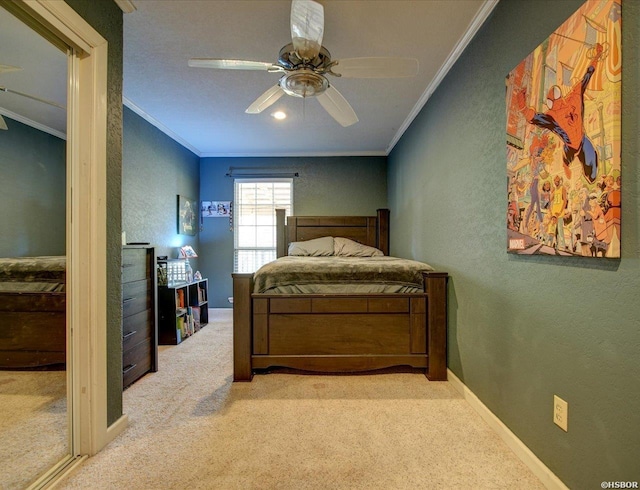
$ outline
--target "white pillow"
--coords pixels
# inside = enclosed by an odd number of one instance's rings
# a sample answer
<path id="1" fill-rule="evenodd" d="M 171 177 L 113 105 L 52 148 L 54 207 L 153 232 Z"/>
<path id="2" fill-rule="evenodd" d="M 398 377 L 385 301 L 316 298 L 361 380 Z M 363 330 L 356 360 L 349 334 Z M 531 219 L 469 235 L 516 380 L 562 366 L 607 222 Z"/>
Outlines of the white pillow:
<path id="1" fill-rule="evenodd" d="M 293 256 L 332 256 L 334 253 L 334 238 L 330 236 L 310 240 L 297 242 L 290 242 L 288 250 L 288 255 Z"/>
<path id="2" fill-rule="evenodd" d="M 374 247 L 364 245 L 349 239 L 341 237 L 334 237 L 334 255 L 346 257 L 367 257 L 382 256 L 384 255 L 382 251 Z"/>

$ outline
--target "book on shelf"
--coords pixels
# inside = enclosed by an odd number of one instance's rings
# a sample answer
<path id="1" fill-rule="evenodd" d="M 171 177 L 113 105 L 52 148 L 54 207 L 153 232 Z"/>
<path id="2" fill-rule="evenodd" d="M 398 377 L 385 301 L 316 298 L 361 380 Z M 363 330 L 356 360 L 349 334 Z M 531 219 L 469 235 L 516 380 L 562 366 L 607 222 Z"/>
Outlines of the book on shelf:
<path id="1" fill-rule="evenodd" d="M 181 339 L 186 337 L 185 322 L 184 316 L 179 316 L 177 319 L 176 323 L 176 327 L 177 333 L 179 333 Z"/>
<path id="2" fill-rule="evenodd" d="M 176 290 L 177 298 L 177 306 L 181 308 L 185 308 L 185 293 L 184 289 L 178 289 Z"/>
<path id="3" fill-rule="evenodd" d="M 193 320 L 192 307 L 188 307 L 187 309 L 187 313 L 185 321 L 186 323 L 187 335 L 191 335 L 194 333 L 193 324 Z"/>
<path id="4" fill-rule="evenodd" d="M 192 312 L 193 323 L 194 327 L 194 331 L 198 331 L 200 328 L 200 307 L 196 306 L 195 306 L 191 308 Z"/>

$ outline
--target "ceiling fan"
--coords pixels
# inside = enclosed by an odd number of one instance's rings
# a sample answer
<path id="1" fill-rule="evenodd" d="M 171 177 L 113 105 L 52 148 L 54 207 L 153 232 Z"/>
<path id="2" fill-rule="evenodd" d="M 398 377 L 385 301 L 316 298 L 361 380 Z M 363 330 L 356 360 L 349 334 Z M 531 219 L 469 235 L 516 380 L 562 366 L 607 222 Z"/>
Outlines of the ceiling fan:
<path id="1" fill-rule="evenodd" d="M 312 0 L 292 0 L 290 21 L 292 42 L 282 47 L 276 63 L 214 58 L 193 58 L 188 61 L 188 66 L 206 68 L 238 70 L 255 70 L 283 74 L 276 85 L 271 87 L 255 100 L 244 112 L 251 114 L 259 114 L 274 103 L 284 94 L 301 98 L 316 97 L 320 104 L 337 122 L 346 127 L 359 121 L 352 107 L 328 79 L 327 75 L 346 78 L 395 78 L 416 76 L 418 69 L 418 60 L 413 58 L 377 57 L 352 58 L 332 60 L 329 52 L 322 44 L 324 25 L 324 11 L 322 5 Z"/>

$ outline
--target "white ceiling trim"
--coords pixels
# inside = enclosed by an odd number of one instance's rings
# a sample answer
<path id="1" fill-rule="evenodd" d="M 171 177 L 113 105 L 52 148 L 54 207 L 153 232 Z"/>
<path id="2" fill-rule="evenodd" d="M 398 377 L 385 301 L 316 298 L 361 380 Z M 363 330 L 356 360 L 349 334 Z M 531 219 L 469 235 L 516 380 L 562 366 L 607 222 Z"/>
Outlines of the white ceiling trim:
<path id="1" fill-rule="evenodd" d="M 8 110 L 4 109 L 0 107 L 0 114 L 7 117 L 26 125 L 59 138 L 66 141 L 66 134 L 40 123 Z"/>
<path id="2" fill-rule="evenodd" d="M 360 151 L 346 152 L 342 151 L 340 152 L 288 152 L 290 153 L 285 152 L 274 154 L 273 152 L 265 153 L 203 153 L 200 157 L 209 157 L 213 158 L 218 157 L 270 157 L 278 158 L 287 157 L 330 157 L 353 156 L 363 156 L 367 157 L 374 156 L 388 156 L 384 151 Z"/>
<path id="3" fill-rule="evenodd" d="M 175 141 L 184 147 L 195 153 L 198 157 L 202 157 L 201 152 L 189 143 L 152 116 L 147 113 L 128 98 L 123 95 L 123 104 L 141 117 Z"/>
<path id="4" fill-rule="evenodd" d="M 500 0 L 485 0 L 483 5 L 474 18 L 464 35 L 456 45 L 432 81 L 425 90 L 413 109 L 399 129 L 386 150 L 386 155 L 388 155 L 420 112 L 429 99 L 446 75 L 454 65 L 464 50 L 484 23 Z"/>
<path id="5" fill-rule="evenodd" d="M 137 9 L 131 0 L 114 0 L 115 2 L 121 9 L 124 13 L 131 13 L 135 11 Z"/>

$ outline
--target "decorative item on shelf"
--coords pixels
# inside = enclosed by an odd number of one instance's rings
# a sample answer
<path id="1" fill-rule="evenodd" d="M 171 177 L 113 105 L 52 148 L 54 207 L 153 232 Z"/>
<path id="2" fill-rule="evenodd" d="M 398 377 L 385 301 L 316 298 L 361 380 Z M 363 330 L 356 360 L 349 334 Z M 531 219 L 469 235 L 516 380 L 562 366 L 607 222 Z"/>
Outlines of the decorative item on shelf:
<path id="1" fill-rule="evenodd" d="M 181 248 L 179 254 L 179 258 L 187 258 L 185 259 L 193 258 L 197 258 L 198 256 L 194 250 L 190 245 L 186 245 L 182 247 Z"/>
<path id="2" fill-rule="evenodd" d="M 167 262 L 158 260 L 157 267 L 157 282 L 159 286 L 167 286 L 168 282 L 167 271 Z"/>
<path id="3" fill-rule="evenodd" d="M 193 270 L 189 262 L 189 258 L 197 258 L 198 256 L 194 249 L 190 245 L 186 245 L 180 248 L 179 257 L 186 259 L 184 262 L 185 275 L 185 279 L 187 283 L 193 282 L 194 277 L 193 274 Z"/>
<path id="4" fill-rule="evenodd" d="M 202 280 L 202 276 L 199 270 L 194 273 L 194 280 L 196 281 L 198 281 Z"/>
<path id="5" fill-rule="evenodd" d="M 186 259 L 185 262 L 185 268 L 186 282 L 190 283 L 193 282 L 193 271 L 192 267 L 191 267 L 188 259 Z"/>
<path id="6" fill-rule="evenodd" d="M 158 283 L 159 286 L 167 286 L 171 287 L 183 283 L 187 282 L 186 273 L 186 260 L 181 258 L 179 259 L 168 259 L 166 256 L 158 257 L 157 263 Z"/>

